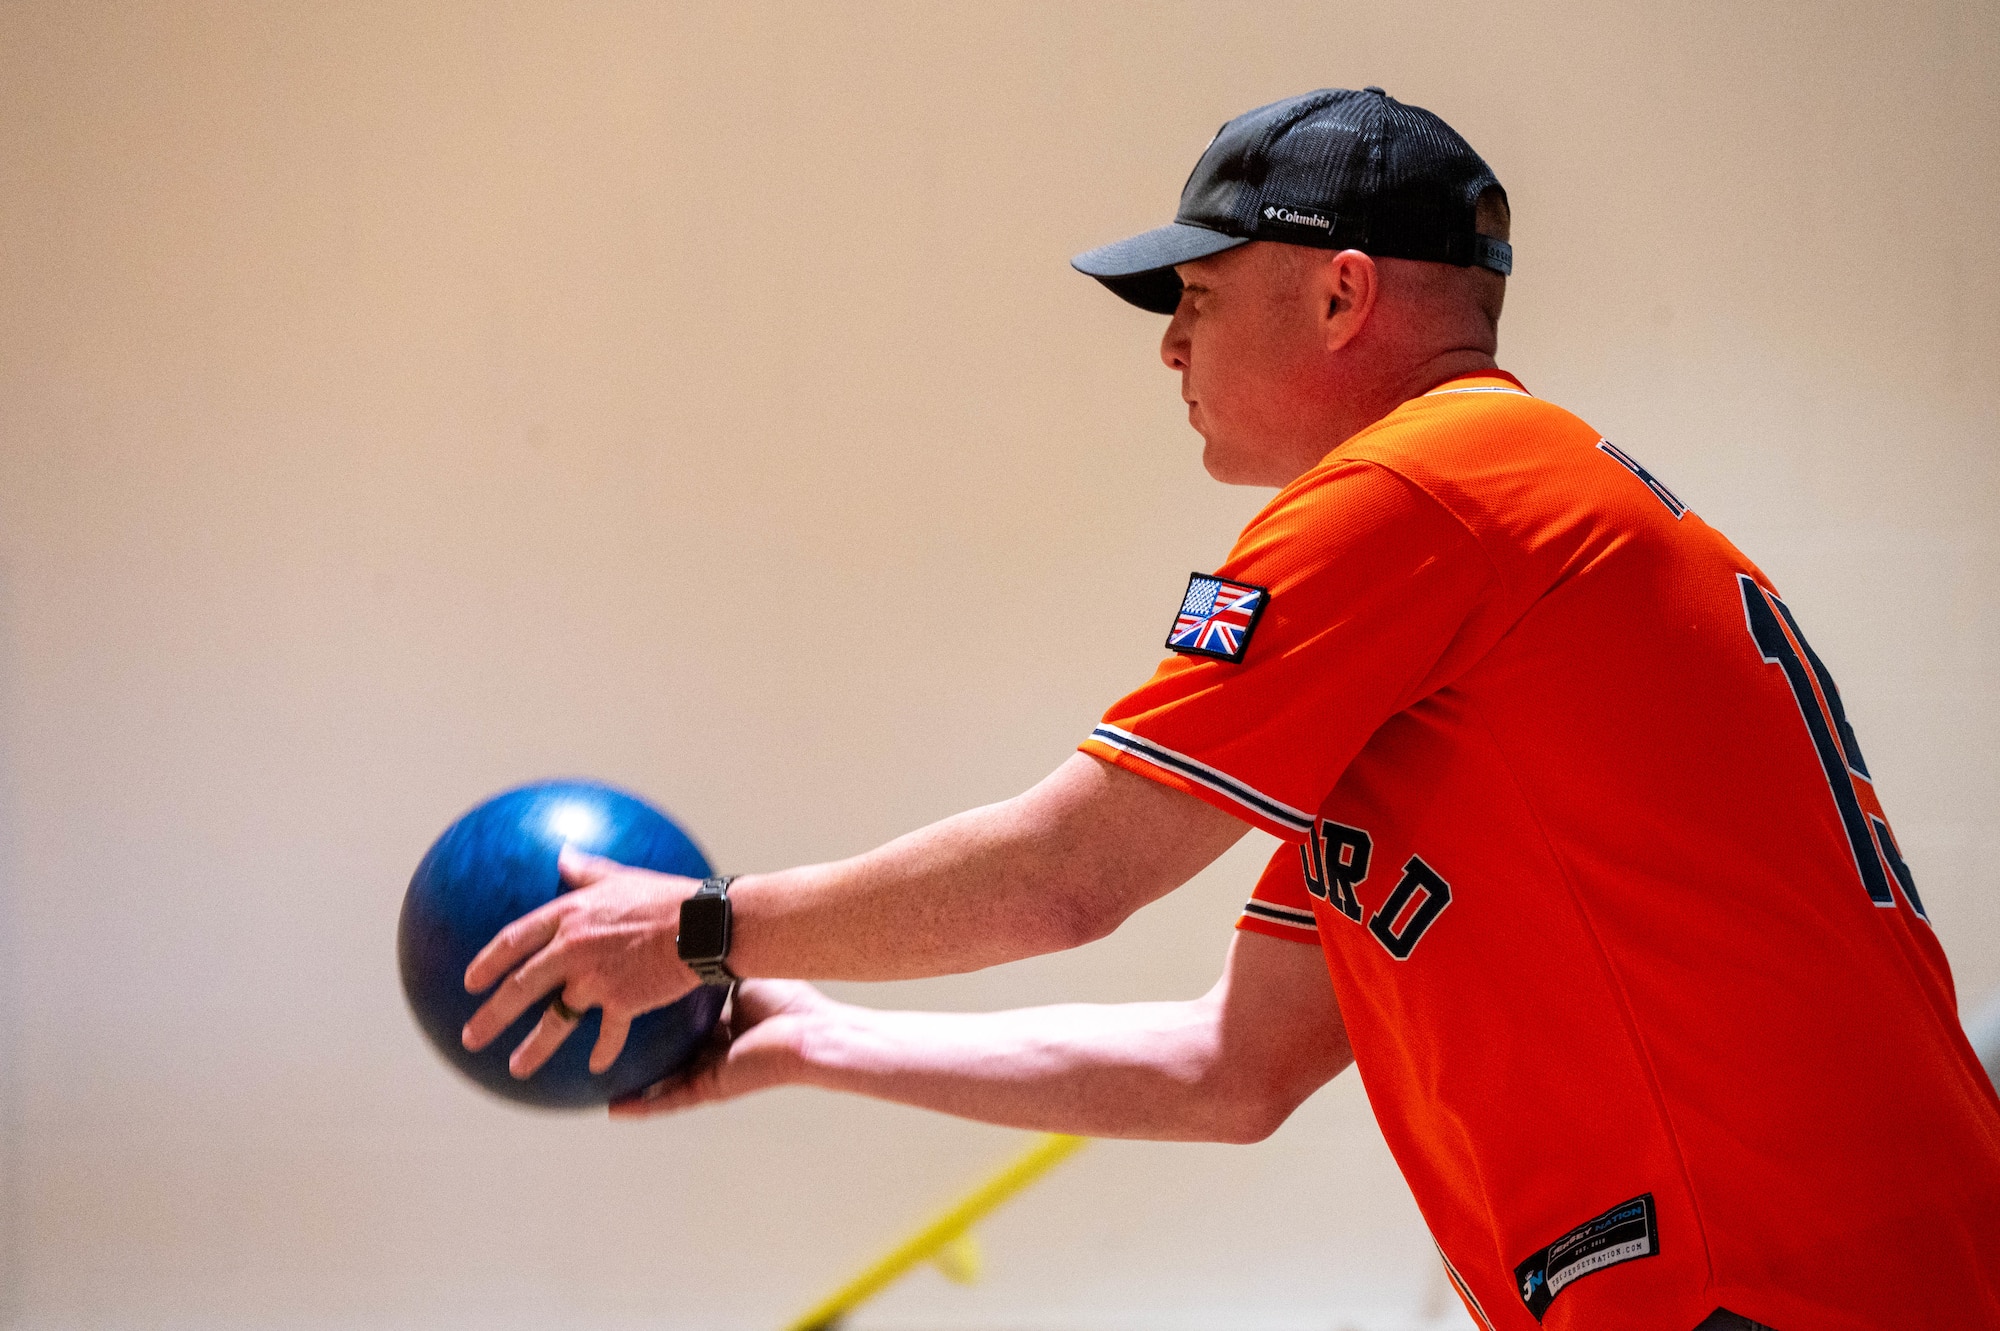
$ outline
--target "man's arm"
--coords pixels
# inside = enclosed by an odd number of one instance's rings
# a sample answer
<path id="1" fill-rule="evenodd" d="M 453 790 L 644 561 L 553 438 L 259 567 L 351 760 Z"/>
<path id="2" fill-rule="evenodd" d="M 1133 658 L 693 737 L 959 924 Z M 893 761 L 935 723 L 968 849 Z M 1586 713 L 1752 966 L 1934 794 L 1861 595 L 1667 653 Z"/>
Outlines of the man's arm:
<path id="1" fill-rule="evenodd" d="M 1183 793 L 1078 753 L 1021 797 L 954 816 L 847 861 L 739 878 L 731 891 L 740 932 L 731 965 L 744 975 L 875 981 L 958 973 L 1082 945 L 1112 933 L 1130 914 L 1187 881 L 1245 834 L 1247 824 Z"/>
<path id="2" fill-rule="evenodd" d="M 1079 754 L 1022 796 L 955 816 L 847 861 L 739 878 L 731 890 L 735 938 L 729 964 L 742 976 L 882 980 L 957 973 L 1076 946 L 1106 935 L 1137 909 L 1185 882 L 1241 837 L 1247 825 L 1191 796 Z M 469 966 L 465 984 L 473 993 L 500 985 L 464 1029 L 466 1046 L 480 1049 L 547 993 L 560 991 L 571 1008 L 600 1007 L 604 1016 L 591 1065 L 601 1071 L 615 1059 L 633 1017 L 677 999 L 697 983 L 675 955 L 679 906 L 696 883 L 581 857 L 567 857 L 563 877 L 573 890 L 505 928 Z M 510 1064 L 518 1077 L 532 1074 L 574 1029 L 550 1011 L 515 1052 Z"/>
<path id="3" fill-rule="evenodd" d="M 1189 1002 L 1057 1006 L 984 1014 L 879 1011 L 835 1003 L 803 983 L 748 981 L 738 993 L 737 1035 L 725 1051 L 690 1075 L 613 1108 L 621 1116 L 678 1110 L 788 1083 L 841 1090 L 1002 1125 L 1103 1137 L 1248 1142 L 1267 1137 L 1301 1102 L 1352 1061 L 1323 956 L 1317 947 L 1238 932 L 1221 978 L 1207 995 Z"/>

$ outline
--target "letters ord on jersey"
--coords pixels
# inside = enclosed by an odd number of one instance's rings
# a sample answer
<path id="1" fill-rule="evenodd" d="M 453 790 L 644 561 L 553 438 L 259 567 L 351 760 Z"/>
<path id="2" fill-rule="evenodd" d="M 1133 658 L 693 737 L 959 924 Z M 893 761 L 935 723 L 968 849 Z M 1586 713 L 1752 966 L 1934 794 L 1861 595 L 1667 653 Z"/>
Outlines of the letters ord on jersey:
<path id="1" fill-rule="evenodd" d="M 1749 631 L 1765 663 L 1780 666 L 1792 691 L 1831 792 L 1862 885 L 1876 907 L 1895 908 L 1892 879 L 1919 918 L 1929 922 L 1911 873 L 1889 828 L 1856 737 L 1831 674 L 1805 638 L 1787 605 L 1747 575 L 1737 574 Z"/>
<path id="2" fill-rule="evenodd" d="M 1366 831 L 1322 818 L 1318 820 L 1314 832 L 1300 848 L 1304 869 L 1305 884 L 1309 893 L 1333 905 L 1352 921 L 1360 922 L 1364 914 L 1354 888 L 1367 877 L 1372 853 L 1372 840 Z"/>
<path id="3" fill-rule="evenodd" d="M 1312 833 L 1300 847 L 1306 891 L 1328 903 L 1354 923 L 1363 923 L 1365 913 L 1356 889 L 1368 876 L 1373 850 L 1372 837 L 1364 830 L 1320 817 Z M 1404 866 L 1403 873 L 1380 909 L 1366 918 L 1366 928 L 1394 959 L 1406 960 L 1429 927 L 1451 901 L 1450 884 L 1418 856 L 1412 855 Z"/>

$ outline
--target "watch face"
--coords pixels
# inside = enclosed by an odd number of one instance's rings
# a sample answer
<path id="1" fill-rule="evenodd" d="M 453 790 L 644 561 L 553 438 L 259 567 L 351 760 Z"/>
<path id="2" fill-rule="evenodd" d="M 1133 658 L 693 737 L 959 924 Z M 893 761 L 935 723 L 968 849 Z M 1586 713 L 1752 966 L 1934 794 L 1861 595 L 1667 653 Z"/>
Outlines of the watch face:
<path id="1" fill-rule="evenodd" d="M 719 896 L 701 896 L 697 895 L 682 902 L 679 925 L 678 954 L 682 960 L 722 960 L 728 951 L 729 908 L 726 899 Z"/>

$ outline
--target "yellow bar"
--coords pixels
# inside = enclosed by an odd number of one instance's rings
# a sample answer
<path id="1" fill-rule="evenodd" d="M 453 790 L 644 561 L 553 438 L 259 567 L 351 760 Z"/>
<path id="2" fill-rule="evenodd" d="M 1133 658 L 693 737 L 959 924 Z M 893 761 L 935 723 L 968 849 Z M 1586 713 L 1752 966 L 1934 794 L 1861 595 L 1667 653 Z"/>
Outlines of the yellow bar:
<path id="1" fill-rule="evenodd" d="M 915 1266 L 924 1262 L 963 1234 L 971 1225 L 1087 1142 L 1088 1138 L 1047 1133 L 1031 1148 L 801 1318 L 789 1325 L 786 1331 L 822 1331 Z"/>

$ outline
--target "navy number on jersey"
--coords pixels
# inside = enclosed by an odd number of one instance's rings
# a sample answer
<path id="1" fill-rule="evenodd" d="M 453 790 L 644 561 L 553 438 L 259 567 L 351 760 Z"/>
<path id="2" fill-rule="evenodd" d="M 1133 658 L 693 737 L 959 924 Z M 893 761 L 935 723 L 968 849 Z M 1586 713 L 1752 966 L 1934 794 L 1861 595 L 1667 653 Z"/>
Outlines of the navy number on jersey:
<path id="1" fill-rule="evenodd" d="M 1765 663 L 1780 666 L 1797 703 L 1838 812 L 1862 887 L 1877 907 L 1894 909 L 1893 881 L 1920 919 L 1929 922 L 1911 873 L 1890 830 L 1838 690 L 1827 668 L 1810 646 L 1785 603 L 1745 574 L 1738 575 L 1749 631 Z"/>

